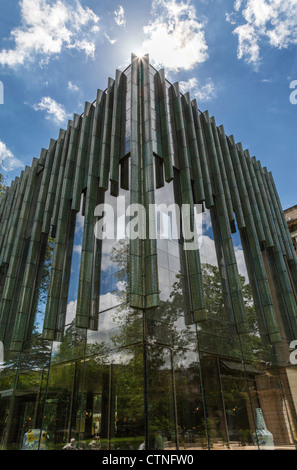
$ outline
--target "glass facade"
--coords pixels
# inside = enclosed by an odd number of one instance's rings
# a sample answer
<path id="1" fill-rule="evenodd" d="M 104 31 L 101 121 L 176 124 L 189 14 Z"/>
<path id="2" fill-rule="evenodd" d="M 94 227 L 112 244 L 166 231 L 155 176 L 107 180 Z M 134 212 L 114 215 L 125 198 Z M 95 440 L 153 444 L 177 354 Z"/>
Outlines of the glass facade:
<path id="1" fill-rule="evenodd" d="M 296 294 L 295 261 L 274 193 L 262 189 L 258 166 L 248 174 L 244 165 L 241 174 L 231 138 L 228 153 L 222 138 L 220 148 L 211 146 L 208 122 L 201 127 L 195 117 L 189 121 L 187 104 L 160 72 L 135 57 L 134 62 L 97 100 L 90 114 L 73 121 L 47 157 L 48 165 L 39 163 L 31 197 L 35 205 L 27 215 L 29 196 L 24 190 L 22 199 L 12 207 L 21 214 L 19 225 L 14 219 L 9 230 L 18 236 L 19 244 L 11 248 L 5 235 L 0 239 L 2 252 L 0 292 L 1 297 L 0 324 L 5 353 L 0 369 L 0 445 L 2 450 L 61 450 L 70 444 L 80 450 L 226 450 L 297 449 L 297 367 L 292 360 L 291 342 L 295 339 Z M 133 219 L 126 209 L 137 200 L 146 207 L 153 203 L 155 239 L 139 238 L 133 241 L 127 228 Z M 187 250 L 182 208 L 185 203 L 191 207 L 191 226 L 197 236 L 196 250 Z M 273 227 L 268 223 L 267 194 L 273 199 Z M 1 224 L 10 219 L 5 198 L 0 207 Z M 254 185 L 255 196 L 246 199 L 247 174 Z M 118 148 L 117 165 L 111 159 L 105 169 L 104 155 L 115 155 Z M 112 237 L 95 238 L 96 226 Z M 93 212 L 98 204 L 103 204 L 104 214 Z M 261 233 L 257 224 L 249 224 L 250 217 L 261 222 Z M 203 188 L 199 187 L 195 174 L 202 175 Z M 208 168 L 194 160 L 198 154 Z M 133 229 L 139 229 L 143 221 L 140 217 Z M 89 135 L 84 120 L 90 118 Z M 76 176 L 81 173 L 81 181 L 76 187 Z M 84 148 L 88 155 L 86 162 L 82 157 Z"/>

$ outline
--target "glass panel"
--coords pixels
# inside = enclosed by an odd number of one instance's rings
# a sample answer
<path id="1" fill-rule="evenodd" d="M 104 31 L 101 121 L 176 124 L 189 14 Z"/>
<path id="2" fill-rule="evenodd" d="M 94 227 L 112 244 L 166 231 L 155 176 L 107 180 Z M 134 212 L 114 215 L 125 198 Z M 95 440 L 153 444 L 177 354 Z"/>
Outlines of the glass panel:
<path id="1" fill-rule="evenodd" d="M 176 404 L 178 439 L 179 450 L 202 450 L 207 449 L 207 437 L 205 423 L 205 416 L 203 392 L 202 386 L 200 365 L 198 359 L 195 330 L 192 330 L 192 334 L 188 330 L 187 337 L 187 349 L 181 349 L 174 352 L 174 373 Z"/>
<path id="2" fill-rule="evenodd" d="M 5 436 L 9 420 L 10 410 L 10 398 L 2 398 L 2 394 L 0 397 L 0 447 L 1 451 L 6 449 L 5 440 Z"/>
<path id="3" fill-rule="evenodd" d="M 143 347 L 142 346 L 133 347 L 133 346 L 114 352 L 112 356 L 113 362 L 111 366 L 110 422 L 110 449 L 137 450 L 145 440 L 144 400 Z"/>
<path id="4" fill-rule="evenodd" d="M 265 450 L 284 449 L 295 449 L 294 442 L 296 411 L 292 397 L 292 393 L 294 389 L 294 368 L 289 363 L 290 353 L 281 314 L 279 310 L 280 292 L 276 292 L 273 278 L 275 271 L 272 264 L 272 260 L 267 257 L 266 252 L 262 252 L 263 260 L 267 275 L 277 320 L 281 330 L 282 342 L 272 345 L 265 331 L 261 302 L 257 296 L 257 290 L 254 285 L 253 262 L 246 230 L 237 231 L 233 237 L 238 266 L 242 279 L 242 289 L 244 294 L 245 306 L 251 332 L 240 337 L 244 359 L 244 368 L 245 378 L 242 370 L 235 380 L 235 371 L 232 372 L 232 381 L 230 381 L 226 396 L 230 398 L 236 391 L 238 400 L 233 417 L 232 427 L 238 426 L 240 420 L 241 427 L 249 422 L 250 433 L 248 437 L 248 430 L 241 429 L 245 435 L 244 443 L 246 449 L 254 449 L 258 447 Z M 241 393 L 242 401 L 238 395 L 240 380 L 242 384 L 247 381 L 250 405 L 247 409 L 247 417 L 243 406 L 246 394 L 243 389 Z M 237 445 L 233 442 L 233 446 L 243 445 L 240 431 Z M 224 378 L 225 392 L 227 383 Z"/>
<path id="5" fill-rule="evenodd" d="M 251 435 L 253 427 L 247 418 L 247 411 L 250 407 L 248 391 L 244 371 L 241 339 L 237 334 L 229 291 L 229 284 L 226 273 L 223 248 L 221 242 L 219 221 L 215 209 L 211 209 L 197 215 L 196 220 L 203 277 L 206 307 L 209 320 L 199 325 L 198 330 L 198 341 L 201 354 L 201 362 L 206 412 L 207 416 L 206 423 L 210 449 L 239 448 L 239 443 L 244 442 L 240 435 Z M 247 306 L 251 311 L 253 308 L 253 300 L 249 288 L 246 284 L 245 277 L 241 276 L 240 280 Z M 232 379 L 228 380 L 221 372 L 223 368 L 222 364 L 227 364 L 230 368 L 229 373 L 233 372 Z M 242 266 L 242 260 L 237 256 L 240 270 Z M 241 382 L 236 381 L 238 375 L 241 370 Z"/>
<path id="6" fill-rule="evenodd" d="M 42 413 L 44 394 L 46 388 L 48 367 L 50 356 L 50 346 L 47 341 L 44 345 L 39 339 L 39 342 L 35 341 L 34 346 L 31 351 L 27 351 L 15 356 L 11 356 L 7 365 L 11 371 L 15 372 L 14 382 L 6 383 L 9 388 L 0 393 L 0 402 L 4 408 L 10 414 L 1 418 L 5 420 L 6 428 L 1 437 L 3 448 L 12 449 L 28 449 L 37 450 L 46 443 L 45 437 L 41 431 L 42 427 Z"/>
<path id="7" fill-rule="evenodd" d="M 80 434 L 86 448 L 91 448 L 94 443 L 99 444 L 99 439 L 94 438 L 99 436 L 102 449 L 137 449 L 145 441 L 144 421 L 144 377 L 142 337 L 143 331 L 142 314 L 133 310 L 124 304 L 113 309 L 107 310 L 99 315 L 99 332 L 88 331 L 87 353 L 84 378 L 84 404 L 82 416 L 90 412 L 93 417 L 92 424 Z"/>
<path id="8" fill-rule="evenodd" d="M 29 249 L 30 241 L 30 237 L 23 241 L 22 252 L 20 259 L 17 272 L 17 275 L 14 288 L 14 295 L 12 299 L 10 310 L 9 319 L 8 317 L 7 323 L 4 341 L 3 340 L 4 346 L 4 351 L 9 351 L 9 349 L 12 337 L 17 309 L 21 289 L 27 258 Z"/>
<path id="9" fill-rule="evenodd" d="M 222 359 L 219 363 L 220 380 L 222 391 L 222 395 L 228 432 L 228 436 L 230 448 L 234 450 L 247 449 L 256 450 L 252 439 L 254 428 L 254 417 L 251 412 L 251 408 L 250 399 L 246 376 L 247 370 L 244 366 L 235 362 Z M 253 376 L 251 375 L 251 381 Z"/>
<path id="10" fill-rule="evenodd" d="M 80 430 L 79 428 L 81 417 L 80 413 L 81 405 L 81 394 L 78 385 L 82 379 L 84 371 L 85 333 L 83 330 L 76 329 L 71 324 L 65 331 L 63 342 L 59 343 L 53 342 L 51 362 L 48 381 L 46 391 L 46 396 L 42 412 L 42 430 L 47 433 L 47 448 L 50 450 L 60 450 L 64 447 L 69 444 L 71 439 L 75 440 L 73 444 L 77 447 L 78 443 Z"/>
<path id="11" fill-rule="evenodd" d="M 73 322 L 76 312 L 77 299 L 78 295 L 79 277 L 79 270 L 81 259 L 82 244 L 83 240 L 84 222 L 84 211 L 83 213 L 85 195 L 82 193 L 80 211 L 77 213 L 75 225 L 74 238 L 71 242 L 73 244 L 71 256 L 67 263 L 71 263 L 71 267 L 70 274 L 68 294 L 67 307 L 65 325 L 69 325 Z M 68 275 L 65 280 L 67 283 L 68 279 Z"/>
<path id="12" fill-rule="evenodd" d="M 203 423 L 204 413 L 203 409 L 195 327 L 187 324 L 190 317 L 190 311 L 188 289 L 186 278 L 185 253 L 183 249 L 180 227 L 180 218 L 179 203 L 180 199 L 178 173 L 173 183 L 166 184 L 155 192 L 155 201 L 158 206 L 157 228 L 158 236 L 157 240 L 159 284 L 160 292 L 160 307 L 146 312 L 146 328 L 148 344 L 146 365 L 147 381 L 149 440 L 149 449 L 205 448 L 206 443 L 205 427 Z"/>
<path id="13" fill-rule="evenodd" d="M 105 226 L 112 227 L 106 236 L 102 241 L 102 245 L 100 291 L 99 313 L 107 310 L 127 301 L 128 265 L 128 250 L 129 246 L 128 239 L 126 235 L 126 230 L 128 219 L 126 215 L 126 211 L 129 204 L 129 192 L 121 188 L 119 189 L 119 197 L 115 197 L 111 196 L 109 190 L 105 194 L 105 206 L 108 206 L 105 221 Z"/>
<path id="14" fill-rule="evenodd" d="M 218 358 L 212 355 L 202 353 L 200 357 L 203 381 L 203 392 L 206 415 L 204 422 L 208 438 L 208 448 L 211 450 L 223 450 L 229 448 L 228 436 L 228 432 L 225 413 L 218 366 Z M 197 338 L 201 338 L 199 334 Z"/>
<path id="15" fill-rule="evenodd" d="M 40 258 L 40 262 L 37 281 L 36 282 L 36 288 L 34 294 L 34 298 L 31 316 L 33 324 L 29 324 L 27 334 L 27 341 L 25 345 L 25 349 L 31 346 L 38 348 L 38 344 L 41 340 L 41 337 L 46 307 L 48 291 L 51 273 L 53 255 L 55 244 L 55 239 L 49 236 L 47 242 L 41 246 Z M 45 345 L 48 343 L 41 343 Z"/>
<path id="16" fill-rule="evenodd" d="M 161 346 L 148 347 L 147 362 L 148 386 L 149 416 L 149 449 L 160 450 L 169 450 L 177 448 L 177 430 L 175 424 L 176 420 L 175 411 L 175 402 L 173 376 L 171 351 Z"/>
<path id="17" fill-rule="evenodd" d="M 240 342 L 236 332 L 230 298 L 223 251 L 220 240 L 220 233 L 218 229 L 218 222 L 215 210 L 205 210 L 204 212 L 196 214 L 196 223 L 203 278 L 205 302 L 208 320 L 200 324 L 198 328 L 198 338 L 200 351 L 216 354 L 220 356 L 226 356 L 241 361 L 242 359 Z"/>
<path id="18" fill-rule="evenodd" d="M 73 417 L 72 407 L 75 406 L 73 392 L 73 387 L 76 376 L 81 370 L 77 363 L 71 362 L 64 364 L 51 365 L 48 385 L 43 417 L 43 428 L 47 433 L 48 437 L 47 446 L 49 450 L 61 450 L 67 443 L 71 437 L 75 437 L 75 429 L 72 417 Z"/>

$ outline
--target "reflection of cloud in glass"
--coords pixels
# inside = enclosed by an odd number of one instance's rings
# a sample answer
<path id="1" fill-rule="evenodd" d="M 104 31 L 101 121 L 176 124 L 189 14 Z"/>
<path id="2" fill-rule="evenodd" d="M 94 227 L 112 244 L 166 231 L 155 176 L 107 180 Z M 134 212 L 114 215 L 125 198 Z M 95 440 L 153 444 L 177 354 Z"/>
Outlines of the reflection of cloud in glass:
<path id="1" fill-rule="evenodd" d="M 203 236 L 199 238 L 199 246 L 201 263 L 205 264 L 209 264 L 213 266 L 218 266 L 218 265 L 214 240 L 208 236 Z M 234 246 L 235 253 L 239 274 L 245 277 L 247 284 L 249 281 L 243 250 L 241 246 Z"/>
<path id="2" fill-rule="evenodd" d="M 78 233 L 83 231 L 84 223 L 84 216 L 83 216 L 80 211 L 77 215 L 76 219 L 76 223 L 75 234 L 79 234 Z"/>
<path id="3" fill-rule="evenodd" d="M 66 316 L 66 320 L 65 324 L 67 325 L 71 323 L 74 319 L 76 314 L 77 302 L 77 300 L 73 300 L 75 301 L 70 301 L 67 306 Z"/>
<path id="4" fill-rule="evenodd" d="M 118 304 L 118 300 L 117 295 L 116 295 L 109 292 L 100 296 L 100 310 L 101 312 L 111 308 L 112 307 L 117 304 Z"/>
<path id="5" fill-rule="evenodd" d="M 52 356 L 54 356 L 58 354 L 61 346 L 61 344 L 62 343 L 58 342 L 53 341 L 52 344 Z"/>
<path id="6" fill-rule="evenodd" d="M 215 243 L 213 239 L 208 236 L 203 236 L 199 237 L 199 243 L 200 255 L 201 263 L 205 264 L 209 264 L 213 266 L 218 266 L 217 258 L 216 254 Z"/>
<path id="7" fill-rule="evenodd" d="M 198 238 L 199 240 L 202 236 L 207 234 L 213 237 L 212 230 L 211 215 L 209 211 L 204 212 L 200 214 L 196 209 L 195 214 L 195 219 L 196 229 Z M 199 241 L 199 246 L 200 244 L 200 239 Z"/>
<path id="8" fill-rule="evenodd" d="M 202 214 L 203 216 L 203 228 L 206 232 L 207 231 L 212 228 L 211 217 L 211 215 L 209 211 L 207 211 Z"/>
<path id="9" fill-rule="evenodd" d="M 246 264 L 245 261 L 244 254 L 243 250 L 241 246 L 235 246 L 235 253 L 238 267 L 239 273 L 240 274 L 245 277 L 245 282 L 248 283 L 249 283 L 249 281 Z"/>
<path id="10" fill-rule="evenodd" d="M 75 253 L 81 254 L 82 249 L 82 245 L 74 245 L 73 250 Z"/>
<path id="11" fill-rule="evenodd" d="M 100 309 L 99 307 L 100 312 L 111 308 L 116 306 L 125 301 L 125 296 L 127 288 L 127 282 L 123 281 L 118 281 L 115 285 L 112 289 L 112 290 L 101 295 L 100 296 Z M 103 292 L 103 287 L 101 284 L 101 292 Z"/>
<path id="12" fill-rule="evenodd" d="M 101 271 L 109 271 L 111 267 L 113 264 L 110 258 L 113 246 L 114 246 L 116 241 L 112 240 L 104 239 L 102 245 L 102 252 L 101 267 Z"/>
<path id="13" fill-rule="evenodd" d="M 109 292 L 100 296 L 100 311 L 102 312 L 118 305 L 124 300 L 121 298 L 120 293 L 125 293 L 127 288 L 127 282 L 123 281 L 118 281 L 113 292 Z M 66 325 L 70 324 L 74 320 L 76 313 L 77 304 L 77 300 L 73 300 L 68 303 L 67 307 L 66 316 Z"/>

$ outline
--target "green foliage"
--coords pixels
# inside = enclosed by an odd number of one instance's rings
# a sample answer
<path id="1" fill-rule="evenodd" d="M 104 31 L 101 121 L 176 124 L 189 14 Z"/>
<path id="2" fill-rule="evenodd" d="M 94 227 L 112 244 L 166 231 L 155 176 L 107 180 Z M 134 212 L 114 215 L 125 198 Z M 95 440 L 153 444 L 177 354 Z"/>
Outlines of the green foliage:
<path id="1" fill-rule="evenodd" d="M 0 194 L 4 192 L 7 186 L 6 187 L 5 176 L 4 178 L 3 174 L 0 173 Z"/>

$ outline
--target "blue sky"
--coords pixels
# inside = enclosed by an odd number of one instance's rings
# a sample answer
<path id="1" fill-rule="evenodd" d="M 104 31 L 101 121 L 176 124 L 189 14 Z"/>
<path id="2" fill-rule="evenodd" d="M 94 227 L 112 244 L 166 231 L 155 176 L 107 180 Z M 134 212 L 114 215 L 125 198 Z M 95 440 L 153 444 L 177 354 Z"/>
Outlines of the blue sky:
<path id="1" fill-rule="evenodd" d="M 149 52 L 152 63 L 158 68 L 165 67 L 168 79 L 173 82 L 179 81 L 183 91 L 189 91 L 192 98 L 197 98 L 199 108 L 215 116 L 218 125 L 224 124 L 226 133 L 231 135 L 273 172 L 284 209 L 297 203 L 297 161 L 296 156 L 297 114 L 296 94 L 291 86 L 297 78 L 297 0 L 101 0 L 32 0 L 8 1 L 0 0 L 0 79 L 4 86 L 4 104 L 0 104 L 0 160 L 8 183 L 18 175 L 24 165 L 30 165 L 33 157 L 39 157 L 41 148 L 48 148 L 50 138 L 57 138 L 59 129 L 67 127 L 67 121 L 75 113 L 83 113 L 84 101 L 94 101 L 97 88 L 106 89 L 108 76 L 114 78 L 116 68 L 122 69 L 130 63 L 131 51 L 139 55 Z"/>

